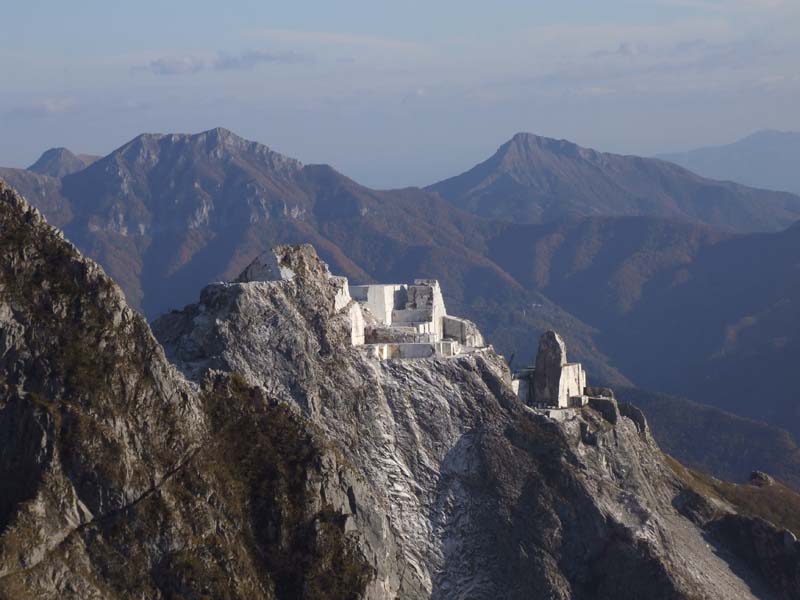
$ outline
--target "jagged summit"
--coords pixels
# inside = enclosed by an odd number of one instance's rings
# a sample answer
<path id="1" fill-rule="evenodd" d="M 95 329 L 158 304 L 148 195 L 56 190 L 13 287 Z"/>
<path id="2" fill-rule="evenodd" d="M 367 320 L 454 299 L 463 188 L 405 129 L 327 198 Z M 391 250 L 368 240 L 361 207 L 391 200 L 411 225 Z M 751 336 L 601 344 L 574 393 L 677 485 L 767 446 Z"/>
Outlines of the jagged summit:
<path id="1" fill-rule="evenodd" d="M 59 147 L 46 150 L 38 160 L 26 170 L 43 175 L 59 178 L 82 170 L 100 158 L 99 156 L 89 155 L 86 154 L 76 155 L 66 148 Z"/>
<path id="2" fill-rule="evenodd" d="M 116 150 L 103 160 L 124 160 L 145 165 L 164 161 L 168 162 L 179 158 L 185 162 L 189 159 L 211 162 L 232 162 L 257 163 L 259 168 L 266 168 L 274 172 L 288 174 L 303 168 L 303 164 L 299 161 L 276 152 L 263 144 L 245 139 L 224 128 L 220 127 L 194 134 L 172 133 L 167 134 L 151 133 L 141 134 Z"/>
<path id="3" fill-rule="evenodd" d="M 557 139 L 526 132 L 519 132 L 499 148 L 496 154 L 504 160 L 515 159 L 530 159 L 541 153 L 549 152 L 568 155 L 590 157 L 599 154 L 595 150 L 582 147 L 566 139 Z"/>
<path id="4" fill-rule="evenodd" d="M 318 275 L 327 277 L 329 273 L 328 267 L 320 261 L 312 245 L 305 244 L 303 245 L 281 245 L 260 254 L 244 269 L 234 281 L 234 283 L 266 282 L 277 281 L 292 281 L 299 271 L 303 273 L 313 272 Z"/>

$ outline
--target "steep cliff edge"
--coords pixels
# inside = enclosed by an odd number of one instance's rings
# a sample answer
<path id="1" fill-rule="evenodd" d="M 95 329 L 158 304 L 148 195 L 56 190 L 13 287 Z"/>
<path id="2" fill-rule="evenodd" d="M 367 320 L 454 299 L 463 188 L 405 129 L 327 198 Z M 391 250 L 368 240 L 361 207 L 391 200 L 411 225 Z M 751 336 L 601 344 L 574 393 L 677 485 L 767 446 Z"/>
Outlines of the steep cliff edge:
<path id="1" fill-rule="evenodd" d="M 0 598 L 797 598 L 790 577 L 800 554 L 791 534 L 740 510 L 731 500 L 698 484 L 661 454 L 636 408 L 613 401 L 576 411 L 576 417 L 558 423 L 523 406 L 513 394 L 505 361 L 490 349 L 449 358 L 380 361 L 351 343 L 351 311 L 341 298 L 341 281 L 331 277 L 310 247 L 282 247 L 280 262 L 292 275 L 280 281 L 240 281 L 206 287 L 198 303 L 166 315 L 153 325 L 162 349 L 141 317 L 127 308 L 118 289 L 95 264 L 84 259 L 16 195 L 0 184 L 0 350 L 0 481 L 12 483 L 0 501 Z M 747 539 L 762 539 L 775 561 L 744 552 Z"/>
<path id="2" fill-rule="evenodd" d="M 85 259 L 18 196 L 0 182 L 0 471 L 0 598 L 221 598 L 360 597 L 371 574 L 367 561 L 355 553 L 345 533 L 348 522 L 331 504 L 348 505 L 346 470 L 305 420 L 229 375 L 211 374 L 201 390 L 187 381 L 167 361 L 144 319 L 126 306 L 121 292 L 96 264 Z"/>
<path id="3" fill-rule="evenodd" d="M 198 381 L 207 368 L 239 373 L 250 383 L 307 416 L 342 453 L 375 498 L 370 508 L 384 514 L 397 549 L 396 560 L 374 565 L 385 589 L 402 597 L 468 598 L 477 597 L 531 597 L 577 598 L 773 597 L 759 570 L 723 548 L 710 548 L 704 526 L 684 516 L 673 504 L 687 485 L 674 471 L 652 439 L 642 414 L 633 407 L 610 401 L 599 410 L 587 408 L 574 418 L 559 424 L 524 407 L 512 393 L 506 363 L 490 349 L 463 357 L 380 361 L 363 348 L 350 346 L 348 309 L 336 310 L 334 281 L 308 246 L 278 248 L 279 260 L 296 276 L 282 281 L 246 281 L 208 286 L 198 303 L 161 317 L 153 326 L 171 359 L 190 377 Z M 718 517 L 736 512 L 730 505 L 718 500 Z M 391 572 L 402 573 L 396 589 Z"/>

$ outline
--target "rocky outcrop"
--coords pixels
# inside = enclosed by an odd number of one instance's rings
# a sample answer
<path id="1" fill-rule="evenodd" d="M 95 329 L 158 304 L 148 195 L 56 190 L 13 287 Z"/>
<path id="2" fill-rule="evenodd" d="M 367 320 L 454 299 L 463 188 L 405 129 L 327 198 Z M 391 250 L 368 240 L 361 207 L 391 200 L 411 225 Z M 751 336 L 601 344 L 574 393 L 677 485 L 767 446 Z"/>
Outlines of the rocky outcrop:
<path id="1" fill-rule="evenodd" d="M 341 302 L 341 284 L 308 247 L 279 247 L 276 262 L 293 276 L 268 281 L 256 276 L 205 288 L 198 303 L 164 316 L 153 327 L 173 367 L 141 318 L 126 307 L 117 288 L 94 264 L 83 259 L 11 191 L 1 188 L 0 208 L 3 259 L 0 333 L 3 392 L 0 413 L 0 480 L 13 482 L 0 504 L 0 598 L 593 598 L 771 598 L 779 592 L 758 563 L 708 545 L 705 530 L 675 502 L 687 489 L 631 410 L 612 405 L 614 420 L 587 406 L 560 423 L 534 412 L 516 400 L 505 361 L 490 349 L 449 358 L 380 361 L 352 343 L 350 312 Z M 716 515 L 736 514 L 729 506 L 719 505 Z"/>
<path id="2" fill-rule="evenodd" d="M 368 561 L 354 549 L 347 532 L 354 527 L 352 513 L 360 500 L 359 485 L 328 445 L 304 419 L 230 375 L 209 373 L 202 386 L 190 383 L 168 363 L 144 319 L 125 305 L 121 292 L 92 261 L 87 261 L 18 196 L 0 183 L 0 480 L 0 598 L 219 598 L 360 597 L 372 575 Z"/>
<path id="3" fill-rule="evenodd" d="M 379 361 L 347 343 L 345 311 L 336 312 L 334 297 L 327 292 L 328 271 L 322 266 L 305 270 L 310 276 L 268 283 L 254 282 L 209 286 L 201 296 L 201 302 L 165 316 L 153 325 L 168 354 L 189 377 L 199 381 L 205 368 L 241 373 L 248 382 L 305 414 L 340 450 L 361 481 L 370 483 L 360 491 L 369 503 L 370 523 L 389 523 L 384 532 L 373 531 L 356 543 L 365 556 L 380 556 L 369 540 L 392 539 L 392 557 L 372 563 L 380 589 L 404 597 L 495 597 L 610 598 L 754 597 L 753 588 L 771 594 L 755 570 L 741 573 L 708 549 L 701 529 L 672 505 L 681 487 L 650 435 L 642 413 L 608 398 L 608 410 L 585 409 L 560 424 L 525 408 L 513 395 L 505 362 L 491 351 L 449 359 Z"/>
<path id="4" fill-rule="evenodd" d="M 763 519 L 731 514 L 727 514 L 708 523 L 705 528 L 714 542 L 724 547 L 743 562 L 754 567 L 766 581 L 770 582 L 782 598 L 796 598 L 800 589 L 800 543 L 794 533 L 787 530 L 781 530 Z"/>
<path id="5" fill-rule="evenodd" d="M 547 331 L 540 337 L 535 366 L 534 387 L 534 401 L 543 403 L 553 406 L 559 406 L 559 390 L 562 368 L 567 363 L 566 344 L 559 334 L 553 331 Z"/>
<path id="6" fill-rule="evenodd" d="M 0 183 L 0 265 L 0 429 L 3 433 L 0 475 L 5 487 L 0 515 L 0 577 L 35 567 L 75 531 L 135 503 L 161 484 L 197 448 L 205 422 L 188 386 L 168 363 L 143 318 L 127 307 L 122 293 L 94 263 L 87 261 L 21 199 Z"/>

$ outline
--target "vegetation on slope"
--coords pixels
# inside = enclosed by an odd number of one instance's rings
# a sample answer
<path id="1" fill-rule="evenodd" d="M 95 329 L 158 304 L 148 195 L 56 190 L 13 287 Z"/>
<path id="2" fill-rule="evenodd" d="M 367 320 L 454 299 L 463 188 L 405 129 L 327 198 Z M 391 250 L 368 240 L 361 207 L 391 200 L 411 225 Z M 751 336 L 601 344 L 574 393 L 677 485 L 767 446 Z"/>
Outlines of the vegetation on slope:
<path id="1" fill-rule="evenodd" d="M 719 500 L 731 505 L 739 515 L 761 518 L 780 528 L 792 531 L 796 536 L 800 536 L 800 494 L 778 481 L 761 482 L 756 476 L 752 483 L 740 484 L 726 482 L 697 470 L 687 468 L 673 458 L 668 456 L 667 462 L 676 475 L 692 490 L 708 498 Z"/>
<path id="2" fill-rule="evenodd" d="M 687 466 L 729 481 L 741 482 L 747 481 L 752 471 L 763 471 L 800 490 L 800 450 L 788 432 L 766 424 L 734 415 L 721 410 L 680 398 L 633 388 L 618 388 L 614 389 L 619 399 L 634 404 L 645 413 L 654 436 L 663 450 Z"/>

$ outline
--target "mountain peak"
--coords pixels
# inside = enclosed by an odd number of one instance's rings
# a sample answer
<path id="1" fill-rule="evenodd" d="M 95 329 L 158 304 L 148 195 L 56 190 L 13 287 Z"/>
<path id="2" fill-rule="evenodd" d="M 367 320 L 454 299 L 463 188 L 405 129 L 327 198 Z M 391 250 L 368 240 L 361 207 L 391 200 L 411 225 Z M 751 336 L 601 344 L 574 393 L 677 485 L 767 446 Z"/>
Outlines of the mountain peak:
<path id="1" fill-rule="evenodd" d="M 222 141 L 227 140 L 237 140 L 244 139 L 239 136 L 235 134 L 231 131 L 225 128 L 221 127 L 217 127 L 207 130 L 195 135 L 204 136 Z"/>
<path id="2" fill-rule="evenodd" d="M 672 162 L 708 178 L 727 180 L 750 186 L 760 187 L 773 190 L 800 194 L 800 174 L 797 168 L 797 157 L 800 150 L 800 132 L 782 131 L 771 129 L 761 129 L 731 144 L 703 147 L 683 152 L 660 155 L 660 158 Z"/>
<path id="3" fill-rule="evenodd" d="M 739 141 L 738 143 L 753 142 L 753 141 L 766 142 L 777 142 L 800 139 L 800 133 L 796 132 L 771 129 L 763 129 L 754 132 Z"/>
<path id="4" fill-rule="evenodd" d="M 583 148 L 568 140 L 550 138 L 526 132 L 518 132 L 510 140 L 499 149 L 498 153 L 506 158 L 519 159 L 526 161 L 537 155 L 544 153 L 569 156 L 577 156 L 586 157 L 597 153 L 593 150 Z"/>
<path id="5" fill-rule="evenodd" d="M 237 135 L 227 129 L 221 127 L 218 127 L 196 133 L 143 133 L 134 138 L 127 144 L 123 148 L 132 144 L 141 143 L 145 144 L 152 143 L 158 143 L 164 141 L 168 143 L 205 143 L 211 145 L 218 145 L 248 143 L 252 143 Z"/>
<path id="6" fill-rule="evenodd" d="M 147 133 L 141 134 L 113 152 L 108 158 L 117 162 L 122 161 L 151 166 L 164 161 L 188 161 L 188 164 L 200 165 L 207 161 L 242 161 L 259 165 L 271 171 L 294 172 L 302 168 L 303 164 L 299 161 L 281 154 L 260 143 L 248 140 L 222 127 L 218 127 L 197 133 Z"/>
<path id="7" fill-rule="evenodd" d="M 655 216 L 699 222 L 715 227 L 746 232 L 779 230 L 797 220 L 800 213 L 800 197 L 734 186 L 728 183 L 705 180 L 688 171 L 658 160 L 600 152 L 563 139 L 552 139 L 520 131 L 505 143 L 488 159 L 458 176 L 436 183 L 428 188 L 460 208 L 482 216 L 520 222 L 540 223 L 569 217 L 606 215 L 621 216 Z M 794 157 L 796 153 L 787 152 L 783 155 Z"/>
<path id="8" fill-rule="evenodd" d="M 45 151 L 35 163 L 30 166 L 27 170 L 40 174 L 59 178 L 81 170 L 85 168 L 98 158 L 90 155 L 76 155 L 68 149 L 63 147 L 55 147 Z"/>
<path id="9" fill-rule="evenodd" d="M 508 143 L 519 145 L 535 145 L 539 146 L 564 145 L 576 145 L 568 140 L 552 138 L 528 132 L 518 132 L 510 139 Z"/>

